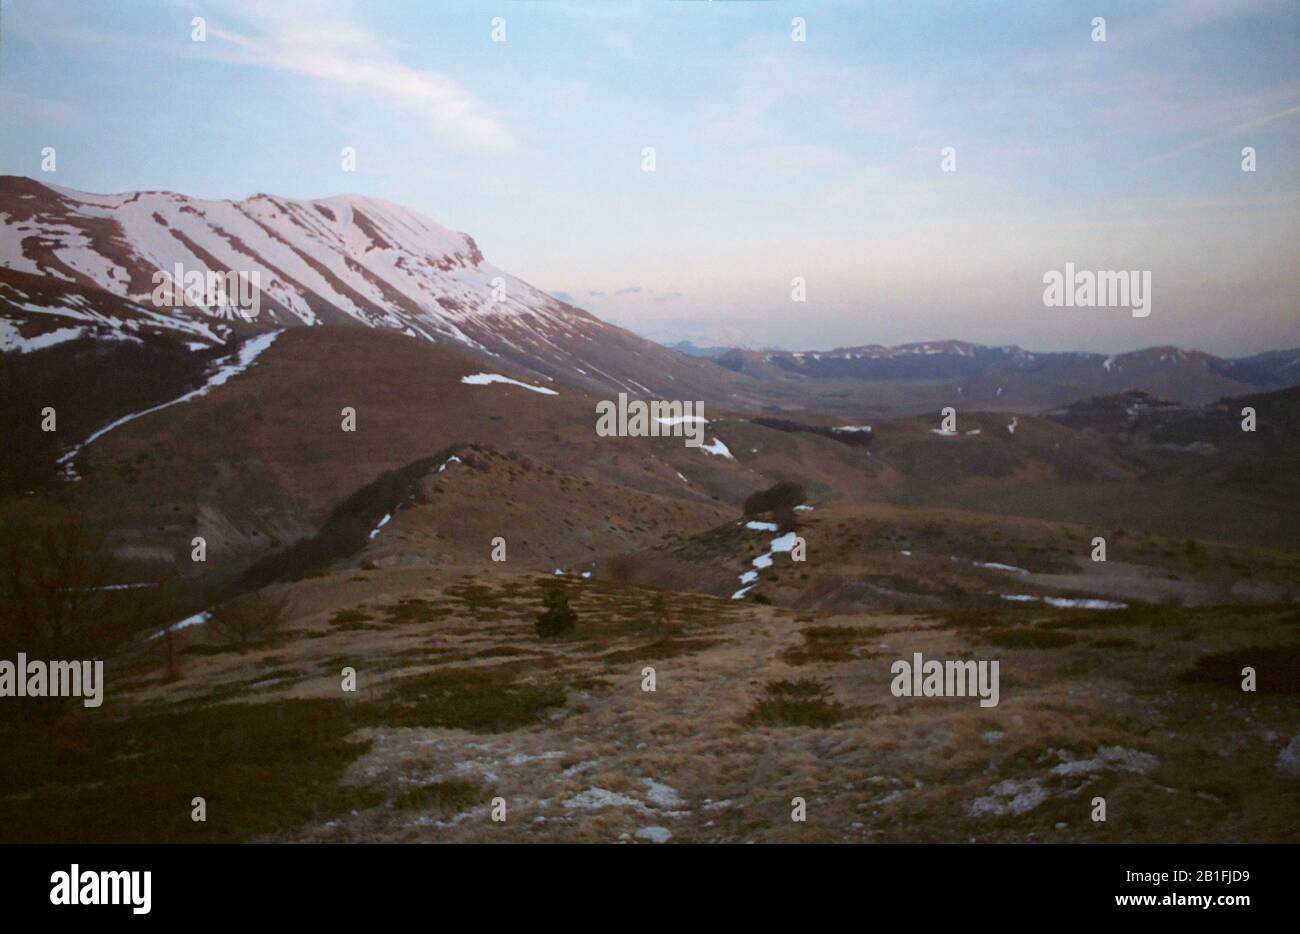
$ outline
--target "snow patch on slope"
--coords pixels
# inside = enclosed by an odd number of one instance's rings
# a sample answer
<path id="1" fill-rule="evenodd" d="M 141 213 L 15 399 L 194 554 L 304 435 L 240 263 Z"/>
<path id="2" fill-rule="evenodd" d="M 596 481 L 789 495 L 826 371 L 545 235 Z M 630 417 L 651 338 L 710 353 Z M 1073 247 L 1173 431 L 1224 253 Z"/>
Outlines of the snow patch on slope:
<path id="1" fill-rule="evenodd" d="M 74 467 L 74 461 L 81 450 L 112 430 L 146 415 L 204 396 L 212 389 L 223 385 L 235 376 L 245 371 L 254 363 L 258 356 L 272 345 L 281 332 L 275 331 L 254 337 L 243 344 L 234 356 L 223 361 L 203 385 L 175 399 L 138 412 L 123 416 L 95 431 L 82 442 L 60 456 L 57 463 L 63 466 L 65 477 L 70 480 L 78 479 Z"/>
<path id="2" fill-rule="evenodd" d="M 545 395 L 559 395 L 556 391 L 543 387 L 534 386 L 499 374 L 480 373 L 462 377 L 460 382 L 472 385 L 486 385 L 494 383 L 509 384 L 530 390 Z"/>

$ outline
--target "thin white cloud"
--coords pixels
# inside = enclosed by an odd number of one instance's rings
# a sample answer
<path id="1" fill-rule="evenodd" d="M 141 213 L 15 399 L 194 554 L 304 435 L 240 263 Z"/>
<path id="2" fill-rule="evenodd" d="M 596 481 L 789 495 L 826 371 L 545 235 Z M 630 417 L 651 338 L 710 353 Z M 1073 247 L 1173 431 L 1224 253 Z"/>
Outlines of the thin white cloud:
<path id="1" fill-rule="evenodd" d="M 245 2 L 232 0 L 211 12 L 178 4 L 184 11 L 183 41 L 159 41 L 98 31 L 82 24 L 76 17 L 61 16 L 55 8 L 21 8 L 17 17 L 6 11 L 7 25 L 28 41 L 61 41 L 119 46 L 143 53 L 202 59 L 234 66 L 266 68 L 316 79 L 329 88 L 363 96 L 383 106 L 414 115 L 441 137 L 475 149 L 501 151 L 515 147 L 515 136 L 481 99 L 455 79 L 438 70 L 413 68 L 402 63 L 378 35 L 321 4 Z M 207 42 L 189 42 L 189 12 L 206 16 Z"/>
<path id="2" fill-rule="evenodd" d="M 475 95 L 452 77 L 436 70 L 412 68 L 399 62 L 387 49 L 384 42 L 363 27 L 314 6 L 310 11 L 277 5 L 271 13 L 261 4 L 244 8 L 254 31 L 244 34 L 222 28 L 217 22 L 208 34 L 237 46 L 244 54 L 243 61 L 312 78 L 347 91 L 367 96 L 381 104 L 408 111 L 424 119 L 433 130 L 472 147 L 493 150 L 511 149 L 516 143 L 510 131 Z"/>
<path id="3" fill-rule="evenodd" d="M 1238 135 L 1246 131 L 1257 128 L 1300 113 L 1300 104 L 1239 124 L 1221 132 L 1210 135 L 1169 151 L 1144 160 L 1141 164 L 1146 165 L 1158 163 Z"/>
<path id="4" fill-rule="evenodd" d="M 29 121 L 39 121 L 56 125 L 71 125 L 81 121 L 82 114 L 75 106 L 63 102 L 4 88 L 0 88 L 0 110 L 9 118 L 18 118 Z"/>

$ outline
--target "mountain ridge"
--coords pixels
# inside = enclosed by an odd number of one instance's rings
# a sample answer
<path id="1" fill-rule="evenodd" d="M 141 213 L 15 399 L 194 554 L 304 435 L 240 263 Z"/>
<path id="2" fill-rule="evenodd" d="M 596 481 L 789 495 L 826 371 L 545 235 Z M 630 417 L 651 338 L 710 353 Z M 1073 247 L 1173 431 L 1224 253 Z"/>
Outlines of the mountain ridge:
<path id="1" fill-rule="evenodd" d="M 863 344 L 823 352 L 710 348 L 708 357 L 644 339 L 545 292 L 489 263 L 471 234 L 449 229 L 396 202 L 352 193 L 308 200 L 257 193 L 241 201 L 200 199 L 165 190 L 92 194 L 19 176 L 0 176 L 0 352 L 39 350 L 65 341 L 155 338 L 176 340 L 193 350 L 210 350 L 271 329 L 349 325 L 388 331 L 456 349 L 492 367 L 596 392 L 706 401 L 717 407 L 755 411 L 835 411 L 854 418 L 911 415 L 949 405 L 993 407 L 1021 411 L 1049 409 L 1092 396 L 1139 390 L 1190 405 L 1300 384 L 1300 350 L 1278 350 L 1235 360 L 1175 347 L 1152 347 L 1113 356 L 1086 351 L 1042 352 L 949 339 L 895 345 Z M 194 304 L 161 302 L 156 294 L 158 274 L 179 266 L 184 273 L 256 274 L 258 313 L 252 318 Z"/>
<path id="2" fill-rule="evenodd" d="M 348 194 L 310 201 L 258 194 L 242 201 L 206 201 L 171 192 L 86 193 L 17 176 L 0 176 L 0 266 L 9 271 L 0 287 L 0 311 L 9 347 L 20 346 L 31 328 L 41 331 L 40 318 L 85 318 L 16 281 L 16 277 L 33 276 L 86 290 L 98 290 L 137 307 L 128 319 L 162 316 L 212 344 L 276 328 L 358 324 L 456 347 L 487 361 L 504 361 L 549 380 L 640 395 L 726 397 L 743 381 L 616 327 L 550 295 L 488 262 L 471 236 L 444 227 L 414 211 L 383 199 Z M 170 273 L 178 265 L 187 272 L 257 275 L 257 316 L 217 315 L 211 307 L 158 306 L 154 296 L 159 271 Z M 138 326 L 101 317 L 98 328 L 131 336 Z"/>

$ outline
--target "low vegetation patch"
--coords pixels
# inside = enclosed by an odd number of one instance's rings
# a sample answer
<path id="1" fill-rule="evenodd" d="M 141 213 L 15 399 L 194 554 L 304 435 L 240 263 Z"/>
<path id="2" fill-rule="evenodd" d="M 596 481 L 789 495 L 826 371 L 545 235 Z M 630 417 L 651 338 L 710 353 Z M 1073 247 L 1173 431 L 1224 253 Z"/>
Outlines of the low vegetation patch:
<path id="1" fill-rule="evenodd" d="M 614 651 L 601 656 L 601 660 L 610 664 L 622 664 L 667 659 L 695 653 L 723 644 L 724 640 L 718 639 L 696 638 L 698 639 L 663 639 L 634 648 Z"/>
<path id="2" fill-rule="evenodd" d="M 481 608 L 500 608 L 507 595 L 503 592 L 496 592 L 489 586 L 473 582 L 445 586 L 443 593 L 450 598 L 457 599 L 468 607 Z"/>
<path id="3" fill-rule="evenodd" d="M 511 646 L 494 646 L 480 650 L 469 655 L 469 658 L 473 659 L 503 657 L 528 656 L 535 654 L 528 650 Z"/>
<path id="4" fill-rule="evenodd" d="M 208 643 L 197 643 L 185 647 L 181 650 L 181 654 L 199 656 L 211 656 L 230 653 L 237 651 L 236 647 L 232 645 L 216 645 Z"/>
<path id="5" fill-rule="evenodd" d="M 226 704 L 192 707 L 109 722 L 97 713 L 65 717 L 54 736 L 18 722 L 0 736 L 7 754 L 0 756 L 0 825 L 7 842 L 237 842 L 380 803 L 374 793 L 338 787 L 345 768 L 371 746 L 369 742 L 348 739 L 355 727 L 342 701 L 282 700 L 272 704 Z M 206 799 L 208 821 L 191 820 L 191 799 L 197 795 Z"/>
<path id="6" fill-rule="evenodd" d="M 1257 691 L 1261 694 L 1300 694 L 1300 644 L 1257 646 L 1201 655 L 1184 677 L 1186 681 L 1207 682 L 1240 691 L 1243 680 L 1243 669 L 1249 667 L 1256 672 Z"/>
<path id="7" fill-rule="evenodd" d="M 1008 604 L 1005 608 L 1000 608 L 995 611 L 989 608 L 946 610 L 937 612 L 927 617 L 938 621 L 935 628 L 944 628 L 956 630 L 978 630 L 1003 628 L 1031 621 L 1043 615 L 1041 609 Z"/>
<path id="8" fill-rule="evenodd" d="M 781 652 L 781 659 L 790 665 L 802 665 L 818 662 L 844 662 L 863 657 L 869 657 L 871 653 L 858 654 L 858 648 L 883 634 L 883 630 L 871 627 L 811 626 L 800 630 L 804 640 L 803 645 L 787 648 Z"/>
<path id="9" fill-rule="evenodd" d="M 1031 627 L 1021 627 L 1002 630 L 991 630 L 981 631 L 977 636 L 980 641 L 1007 648 L 1035 648 L 1040 649 L 1057 648 L 1073 644 L 1078 641 L 1078 637 L 1069 633 L 1054 630 Z"/>
<path id="10" fill-rule="evenodd" d="M 440 781 L 419 786 L 408 790 L 396 798 L 393 803 L 398 809 L 453 813 L 457 813 L 468 809 L 479 803 L 489 801 L 493 792 L 471 782 L 457 781 Z"/>
<path id="11" fill-rule="evenodd" d="M 766 489 L 753 493 L 745 500 L 743 511 L 746 516 L 791 509 L 806 502 L 804 489 L 800 484 L 790 481 L 781 481 Z"/>
<path id="12" fill-rule="evenodd" d="M 801 679 L 796 681 L 783 680 L 767 683 L 763 697 L 756 701 L 745 719 L 745 724 L 766 726 L 827 728 L 855 715 L 856 711 L 831 699 L 831 690 L 828 686 L 812 679 Z"/>
<path id="13" fill-rule="evenodd" d="M 355 609 L 343 609 L 336 612 L 330 617 L 329 624 L 333 627 L 345 630 L 371 628 L 364 625 L 372 618 L 368 614 Z"/>
<path id="14" fill-rule="evenodd" d="M 386 622 L 397 625 L 428 623 L 450 615 L 450 611 L 428 600 L 420 598 L 407 598 L 384 608 Z"/>
<path id="15" fill-rule="evenodd" d="M 1096 639 L 1091 641 L 1091 646 L 1095 648 L 1106 649 L 1128 649 L 1141 647 L 1140 643 L 1133 639 L 1125 638 L 1107 638 L 1105 639 Z"/>
<path id="16" fill-rule="evenodd" d="M 503 732 L 534 724 L 544 719 L 552 709 L 564 705 L 567 687 L 558 683 L 529 684 L 516 682 L 516 671 L 504 665 L 487 668 L 456 669 L 424 674 L 398 680 L 385 700 L 363 706 L 360 714 L 375 725 L 406 727 L 437 727 L 458 728 L 481 732 Z"/>
<path id="17" fill-rule="evenodd" d="M 233 587 L 236 592 L 255 590 L 273 582 L 298 580 L 323 569 L 334 561 L 361 551 L 369 541 L 371 532 L 385 515 L 393 515 L 418 493 L 421 480 L 437 465 L 462 449 L 465 445 L 455 444 L 433 456 L 419 459 L 396 470 L 386 471 L 373 481 L 363 486 L 333 508 L 317 533 L 310 538 L 259 559 L 245 571 Z"/>

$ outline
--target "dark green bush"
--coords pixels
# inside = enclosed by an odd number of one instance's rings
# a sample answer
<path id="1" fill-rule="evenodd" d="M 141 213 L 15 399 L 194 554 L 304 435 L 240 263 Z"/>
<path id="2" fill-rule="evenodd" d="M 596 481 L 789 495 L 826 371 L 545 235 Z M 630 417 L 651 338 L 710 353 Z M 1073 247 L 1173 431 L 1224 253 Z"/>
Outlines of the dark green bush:
<path id="1" fill-rule="evenodd" d="M 555 587 L 547 590 L 543 597 L 544 611 L 537 616 L 536 629 L 539 636 L 544 638 L 566 634 L 576 629 L 577 613 L 569 606 L 567 594 L 563 588 Z"/>

